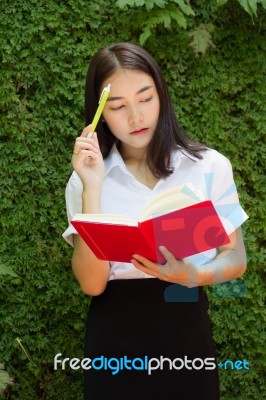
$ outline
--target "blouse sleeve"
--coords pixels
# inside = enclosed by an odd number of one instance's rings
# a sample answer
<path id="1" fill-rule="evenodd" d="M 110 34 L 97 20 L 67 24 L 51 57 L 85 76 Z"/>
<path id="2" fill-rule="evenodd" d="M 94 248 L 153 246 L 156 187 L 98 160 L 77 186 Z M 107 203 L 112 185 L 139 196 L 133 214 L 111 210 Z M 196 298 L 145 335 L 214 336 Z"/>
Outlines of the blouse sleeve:
<path id="1" fill-rule="evenodd" d="M 227 233 L 229 235 L 244 223 L 248 218 L 248 216 L 240 205 L 236 185 L 234 181 L 232 167 L 230 161 L 225 157 L 218 153 L 213 166 L 213 174 L 207 174 L 205 178 L 206 184 L 206 189 L 208 196 L 212 201 L 217 212 L 221 219 Z"/>
<path id="2" fill-rule="evenodd" d="M 62 236 L 69 244 L 73 246 L 73 235 L 78 233 L 77 232 L 70 222 L 74 215 L 78 213 L 82 213 L 82 192 L 83 188 L 82 183 L 79 177 L 75 171 L 74 171 L 71 176 L 66 187 L 65 195 L 66 203 L 67 216 L 69 225 L 65 231 Z"/>

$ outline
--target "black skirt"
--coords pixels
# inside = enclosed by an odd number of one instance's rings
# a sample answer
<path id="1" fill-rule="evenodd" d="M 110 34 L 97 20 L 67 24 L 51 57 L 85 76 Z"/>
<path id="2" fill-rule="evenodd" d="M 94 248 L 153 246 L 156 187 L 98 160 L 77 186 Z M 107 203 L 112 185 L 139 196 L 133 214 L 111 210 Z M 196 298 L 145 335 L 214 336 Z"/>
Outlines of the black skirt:
<path id="1" fill-rule="evenodd" d="M 208 312 L 208 300 L 202 288 L 189 289 L 182 286 L 167 283 L 152 278 L 150 279 L 134 279 L 109 281 L 105 291 L 102 295 L 92 298 L 87 320 L 85 343 L 85 358 L 91 358 L 90 369 L 84 370 L 84 400 L 116 400 L 121 398 L 139 400 L 155 399 L 206 400 L 219 400 L 219 385 L 215 346 L 211 334 L 211 328 Z"/>

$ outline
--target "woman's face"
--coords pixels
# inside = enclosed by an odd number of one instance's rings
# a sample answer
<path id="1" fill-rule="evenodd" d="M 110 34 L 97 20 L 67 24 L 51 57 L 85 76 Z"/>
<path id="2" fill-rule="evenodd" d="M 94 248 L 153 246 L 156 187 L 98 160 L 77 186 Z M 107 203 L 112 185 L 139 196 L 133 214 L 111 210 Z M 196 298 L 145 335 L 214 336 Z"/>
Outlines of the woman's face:
<path id="1" fill-rule="evenodd" d="M 111 85 L 110 94 L 103 112 L 103 117 L 113 135 L 121 142 L 121 148 L 124 156 L 128 153 L 132 155 L 145 153 L 148 145 L 155 131 L 158 122 L 160 107 L 160 103 L 156 87 L 153 78 L 149 75 L 140 71 L 124 69 L 119 69 L 104 82 L 102 88 L 110 83 Z"/>

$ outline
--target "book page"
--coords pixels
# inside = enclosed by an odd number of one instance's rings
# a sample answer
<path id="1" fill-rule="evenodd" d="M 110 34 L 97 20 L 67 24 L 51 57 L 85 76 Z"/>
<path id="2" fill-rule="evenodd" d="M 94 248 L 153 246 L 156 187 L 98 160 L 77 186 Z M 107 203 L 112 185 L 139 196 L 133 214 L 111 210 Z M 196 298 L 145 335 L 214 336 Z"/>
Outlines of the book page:
<path id="1" fill-rule="evenodd" d="M 196 189 L 194 187 L 190 182 L 186 184 L 177 186 L 161 194 L 149 202 L 146 206 L 141 213 L 140 218 L 140 222 L 144 221 L 171 211 L 176 210 L 193 205 L 205 200 L 203 194 Z"/>
<path id="2" fill-rule="evenodd" d="M 79 221 L 89 222 L 100 223 L 113 224 L 118 225 L 137 226 L 138 222 L 129 217 L 125 216 L 126 215 L 110 214 L 76 214 L 72 220 Z"/>

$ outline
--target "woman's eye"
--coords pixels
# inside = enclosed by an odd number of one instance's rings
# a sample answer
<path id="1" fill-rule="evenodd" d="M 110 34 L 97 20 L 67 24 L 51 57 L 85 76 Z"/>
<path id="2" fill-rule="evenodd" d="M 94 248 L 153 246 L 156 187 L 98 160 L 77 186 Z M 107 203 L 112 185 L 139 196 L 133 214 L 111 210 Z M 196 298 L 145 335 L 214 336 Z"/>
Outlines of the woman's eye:
<path id="1" fill-rule="evenodd" d="M 149 97 L 141 101 L 142 102 L 147 102 L 151 101 L 152 97 L 152 96 Z"/>
<path id="2" fill-rule="evenodd" d="M 124 106 L 125 105 L 121 105 L 116 107 L 111 107 L 110 109 L 114 111 L 122 109 Z"/>

